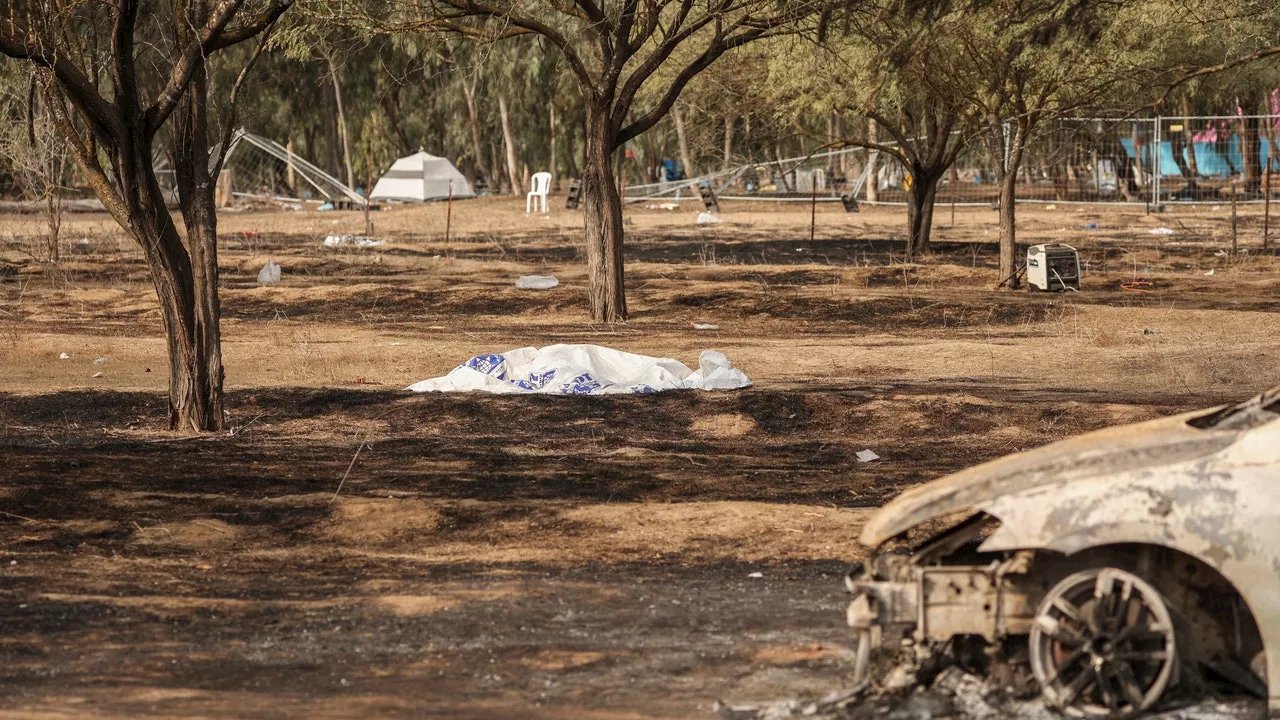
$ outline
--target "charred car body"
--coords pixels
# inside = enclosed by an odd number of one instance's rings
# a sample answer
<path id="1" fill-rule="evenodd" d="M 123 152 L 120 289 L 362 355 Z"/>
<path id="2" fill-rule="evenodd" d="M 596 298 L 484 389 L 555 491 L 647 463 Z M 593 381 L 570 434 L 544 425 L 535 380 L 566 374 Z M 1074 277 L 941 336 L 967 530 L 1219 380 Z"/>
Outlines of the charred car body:
<path id="1" fill-rule="evenodd" d="M 867 677 L 873 647 L 925 666 L 940 654 L 1004 677 L 1021 676 L 1068 716 L 1127 717 L 1151 708 L 1173 688 L 1225 682 L 1267 698 L 1270 716 L 1280 716 L 1280 387 L 1244 403 L 1087 434 L 981 465 L 907 491 L 868 520 L 860 539 L 873 553 L 847 580 L 854 597 L 847 618 L 859 637 L 857 674 Z M 924 528 L 933 531 L 911 545 Z"/>

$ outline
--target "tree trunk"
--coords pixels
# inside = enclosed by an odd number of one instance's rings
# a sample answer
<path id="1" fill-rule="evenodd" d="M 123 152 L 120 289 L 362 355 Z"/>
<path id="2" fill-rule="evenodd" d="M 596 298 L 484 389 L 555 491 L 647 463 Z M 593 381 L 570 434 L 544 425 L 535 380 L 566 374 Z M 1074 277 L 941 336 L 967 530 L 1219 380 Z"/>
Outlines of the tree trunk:
<path id="1" fill-rule="evenodd" d="M 682 116 L 677 106 L 673 106 L 670 111 L 676 129 L 678 145 L 683 165 L 684 177 L 689 178 L 693 178 L 699 176 L 693 164 L 690 156 L 688 143 Z"/>
<path id="2" fill-rule="evenodd" d="M 1188 95 L 1184 92 L 1181 98 L 1182 119 L 1183 127 L 1182 136 L 1187 149 L 1187 162 L 1191 179 L 1199 178 L 1198 163 L 1194 143 L 1194 135 L 1189 121 L 1190 109 L 1190 103 Z M 1178 158 L 1175 150 L 1175 165 Z"/>
<path id="3" fill-rule="evenodd" d="M 556 130 L 556 111 L 554 103 L 548 103 L 549 113 L 548 119 L 549 139 L 549 164 L 548 171 L 552 174 L 551 185 L 551 190 L 557 193 L 560 189 L 560 178 L 558 156 L 558 136 Z"/>
<path id="4" fill-rule="evenodd" d="M 340 81 L 337 70 L 332 58 L 330 56 L 327 60 L 333 87 L 336 106 L 339 137 L 342 153 L 342 157 L 346 175 L 346 183 L 348 187 L 355 187 L 355 180 L 351 158 L 348 126 L 345 114 L 344 104 Z"/>
<path id="5" fill-rule="evenodd" d="M 777 173 L 778 181 L 782 187 L 778 190 L 788 193 L 794 193 L 795 191 L 792 179 L 794 178 L 793 171 L 785 169 L 783 163 L 784 158 L 782 148 L 780 143 L 775 143 L 773 147 L 775 159 L 778 168 Z"/>
<path id="6" fill-rule="evenodd" d="M 468 114 L 469 127 L 473 148 L 475 173 L 487 175 L 487 185 L 492 193 L 496 194 L 500 191 L 498 179 L 491 174 L 491 168 L 487 167 L 483 145 L 481 140 L 478 114 L 475 101 L 476 82 L 473 78 L 470 82 L 463 82 L 462 87 Z"/>
<path id="7" fill-rule="evenodd" d="M 724 123 L 723 164 L 723 169 L 727 169 L 731 166 L 733 147 L 733 116 L 725 116 Z"/>
<path id="8" fill-rule="evenodd" d="M 519 195 L 524 185 L 519 178 L 515 145 L 511 127 L 505 92 L 499 90 L 497 94 L 508 175 L 513 193 Z"/>
<path id="9" fill-rule="evenodd" d="M 401 119 L 402 113 L 399 98 L 401 85 L 392 85 L 391 89 L 382 97 L 381 104 L 389 125 L 396 140 L 397 150 L 397 156 L 413 152 L 413 146 L 404 129 Z"/>
<path id="10" fill-rule="evenodd" d="M 170 356 L 170 422 L 173 429 L 198 431 L 223 429 L 225 421 L 223 402 L 224 371 L 221 358 L 219 279 L 217 257 L 216 179 L 222 166 L 210 164 L 207 76 L 202 66 L 194 72 L 189 90 L 173 115 L 174 130 L 175 178 L 186 231 L 189 277 L 175 276 L 165 283 L 157 282 L 157 294 L 161 297 L 166 325 L 172 327 L 168 333 Z M 171 221 L 166 224 L 170 234 L 177 236 Z M 162 204 L 158 210 L 168 215 Z"/>
<path id="11" fill-rule="evenodd" d="M 1016 289 L 1021 285 L 1017 275 L 1016 230 L 1016 189 L 1018 176 L 1030 127 L 1024 119 L 1013 123 L 1013 136 L 1009 142 L 1007 157 L 1000 179 L 999 230 L 999 268 L 1000 284 L 998 289 L 1009 290 Z"/>
<path id="12" fill-rule="evenodd" d="M 924 168 L 913 162 L 911 169 L 911 186 L 907 194 L 908 206 L 908 237 L 905 254 L 910 258 L 929 252 L 934 207 L 936 202 L 937 185 L 946 168 Z"/>
<path id="13" fill-rule="evenodd" d="M 878 201 L 878 184 L 877 169 L 878 153 L 873 150 L 868 151 L 867 169 L 866 198 L 867 202 L 874 203 Z M 875 120 L 867 118 L 867 137 L 868 143 L 873 145 L 878 143 L 878 127 Z"/>
<path id="14" fill-rule="evenodd" d="M 567 124 L 564 140 L 565 149 L 563 153 L 567 177 L 576 179 L 579 175 L 578 165 L 576 159 L 577 152 L 575 144 L 576 125 L 572 124 Z"/>
<path id="15" fill-rule="evenodd" d="M 831 111 L 828 115 L 827 120 L 827 152 L 831 152 L 830 148 L 837 142 L 837 115 L 835 111 Z M 837 155 L 829 154 L 827 160 L 826 173 L 828 177 L 828 181 L 834 186 L 839 170 Z"/>
<path id="16" fill-rule="evenodd" d="M 1261 134 L 1261 121 L 1255 114 L 1245 118 L 1244 123 L 1243 151 L 1244 159 L 1244 192 L 1252 194 L 1260 193 L 1262 180 L 1262 168 L 1260 140 Z"/>
<path id="17" fill-rule="evenodd" d="M 488 147 L 488 156 L 490 163 L 490 174 L 492 187 L 495 194 L 501 194 L 504 190 L 504 184 L 508 181 L 503 178 L 501 154 L 498 148 L 497 141 L 491 134 Z"/>
<path id="18" fill-rule="evenodd" d="M 621 322 L 627 319 L 623 263 L 623 226 L 621 196 L 613 174 L 611 159 L 614 152 L 615 132 L 610 126 L 608 107 L 587 107 L 587 122 L 582 190 L 588 262 L 589 298 L 593 322 Z"/>

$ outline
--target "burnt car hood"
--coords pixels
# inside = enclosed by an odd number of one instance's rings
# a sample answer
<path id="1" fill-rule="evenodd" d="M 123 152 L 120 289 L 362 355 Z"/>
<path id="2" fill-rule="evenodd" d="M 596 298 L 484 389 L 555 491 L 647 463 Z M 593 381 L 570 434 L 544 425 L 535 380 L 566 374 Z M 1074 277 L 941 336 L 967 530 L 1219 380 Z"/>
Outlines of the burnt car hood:
<path id="1" fill-rule="evenodd" d="M 1050 484 L 1178 463 L 1217 453 L 1231 444 L 1240 435 L 1238 430 L 1196 429 L 1186 421 L 1206 415 L 1205 409 L 1177 416 L 1096 431 L 988 462 L 906 491 L 868 520 L 859 539 L 865 546 L 874 548 L 922 523 L 965 510 L 975 511 L 985 504 L 1000 497 Z"/>

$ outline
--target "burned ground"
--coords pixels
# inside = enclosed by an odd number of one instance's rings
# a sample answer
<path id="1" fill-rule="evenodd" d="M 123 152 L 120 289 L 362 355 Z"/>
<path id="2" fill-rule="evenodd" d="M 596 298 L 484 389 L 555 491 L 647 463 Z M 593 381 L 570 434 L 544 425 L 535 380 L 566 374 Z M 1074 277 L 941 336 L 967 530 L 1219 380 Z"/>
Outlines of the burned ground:
<path id="1" fill-rule="evenodd" d="M 867 513 L 910 486 L 988 459 L 1095 428 L 1209 406 L 1275 383 L 1276 282 L 1267 256 L 1221 259 L 1221 227 L 1205 222 L 1186 246 L 1157 246 L 1141 217 L 1106 215 L 1105 227 L 1129 228 L 1081 245 L 1090 268 L 1079 295 L 993 293 L 994 246 L 980 242 L 995 214 L 964 217 L 929 259 L 906 265 L 893 245 L 901 218 L 885 210 L 850 219 L 828 213 L 811 244 L 806 226 L 753 213 L 710 231 L 637 212 L 629 284 L 634 321 L 617 327 L 587 325 L 571 215 L 534 233 L 520 214 L 448 242 L 425 231 L 438 207 L 381 214 L 388 247 L 369 252 L 319 248 L 319 233 L 359 231 L 353 214 L 232 215 L 223 220 L 229 434 L 187 439 L 163 431 L 165 367 L 161 329 L 137 254 L 99 218 L 71 224 L 91 239 L 55 271 L 22 258 L 18 231 L 3 258 L 21 269 L 0 284 L 0 652 L 0 716 L 138 717 L 142 716 L 331 717 L 699 717 L 716 697 L 757 700 L 820 694 L 840 686 L 850 667 L 840 576 L 862 554 L 855 538 Z M 555 342 L 591 342 L 695 362 L 699 349 L 721 348 L 757 382 L 743 392 L 585 398 L 407 395 L 404 384 L 443 373 L 473 353 Z M 516 274 L 556 273 L 563 285 L 541 294 L 513 289 Z M 282 286 L 258 288 L 253 276 L 269 256 L 285 267 Z M 1058 217 L 1033 214 L 1028 235 L 1060 240 Z M 501 203 L 456 207 L 462 228 Z M 1136 276 L 1152 281 L 1151 294 L 1119 289 Z M 869 447 L 883 459 L 861 464 L 854 454 Z"/>

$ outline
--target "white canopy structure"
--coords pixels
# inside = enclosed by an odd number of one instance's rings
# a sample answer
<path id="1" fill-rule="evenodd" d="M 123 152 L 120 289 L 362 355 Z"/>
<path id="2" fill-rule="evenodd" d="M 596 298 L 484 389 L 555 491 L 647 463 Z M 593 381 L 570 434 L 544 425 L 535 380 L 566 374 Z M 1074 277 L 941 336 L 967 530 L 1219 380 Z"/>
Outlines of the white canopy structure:
<path id="1" fill-rule="evenodd" d="M 452 180 L 452 198 L 474 198 L 475 194 L 466 179 L 449 160 L 420 151 L 412 155 L 398 159 L 376 183 L 370 196 L 372 200 L 392 200 L 408 202 L 419 202 L 449 198 L 450 194 L 450 184 Z"/>

